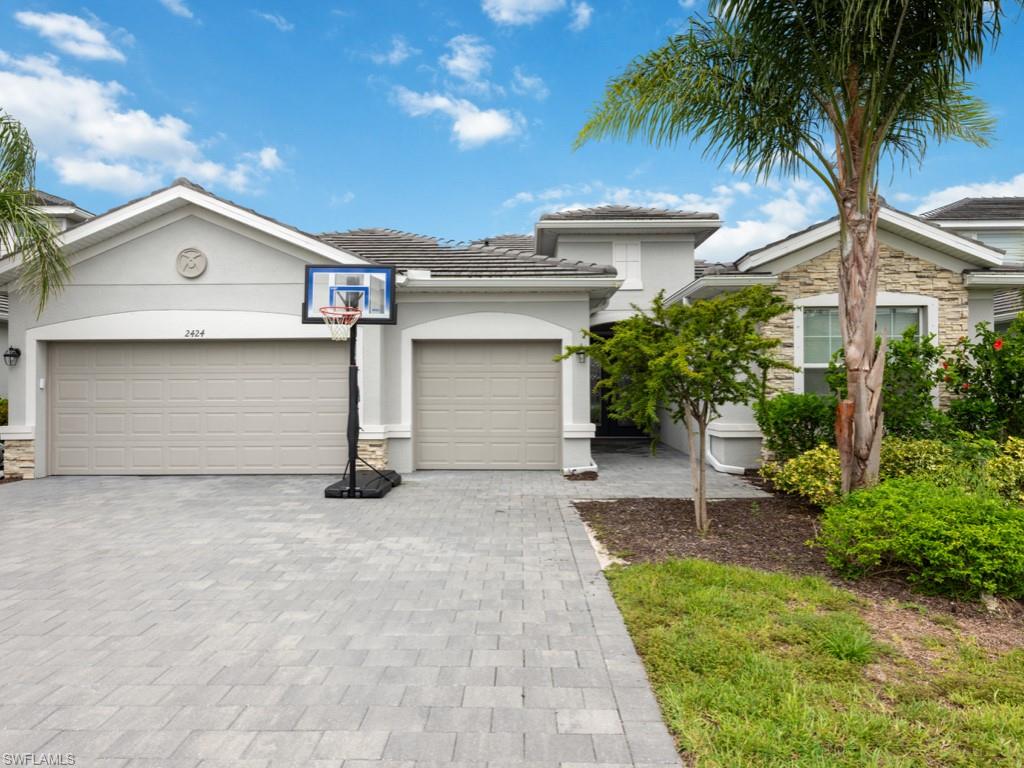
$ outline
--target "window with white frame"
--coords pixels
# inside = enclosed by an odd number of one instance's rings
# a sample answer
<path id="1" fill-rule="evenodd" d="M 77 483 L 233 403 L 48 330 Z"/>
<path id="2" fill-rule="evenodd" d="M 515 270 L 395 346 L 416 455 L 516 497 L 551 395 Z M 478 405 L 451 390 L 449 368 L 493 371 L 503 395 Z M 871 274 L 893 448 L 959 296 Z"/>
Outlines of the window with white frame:
<path id="1" fill-rule="evenodd" d="M 616 269 L 619 277 L 624 279 L 620 290 L 639 290 L 643 288 L 641 270 L 641 243 L 637 241 L 615 241 L 613 245 L 613 265 Z"/>
<path id="2" fill-rule="evenodd" d="M 803 392 L 829 394 L 826 378 L 827 368 L 832 355 L 843 346 L 839 322 L 838 309 L 834 307 L 807 307 L 803 311 Z M 895 307 L 878 307 L 876 313 L 876 332 L 892 338 L 900 337 L 907 328 L 916 327 L 919 338 L 924 324 L 924 312 L 922 307 L 899 306 Z"/>

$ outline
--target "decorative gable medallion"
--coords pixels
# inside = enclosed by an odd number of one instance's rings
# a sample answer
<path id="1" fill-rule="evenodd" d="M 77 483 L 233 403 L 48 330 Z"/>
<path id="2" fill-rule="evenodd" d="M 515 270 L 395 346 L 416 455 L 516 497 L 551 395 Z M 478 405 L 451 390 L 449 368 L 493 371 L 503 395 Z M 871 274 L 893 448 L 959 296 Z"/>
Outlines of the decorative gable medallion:
<path id="1" fill-rule="evenodd" d="M 194 248 L 186 248 L 179 253 L 176 259 L 176 268 L 178 273 L 183 277 L 189 279 L 193 279 L 198 277 L 204 273 L 208 265 L 208 260 L 205 254 L 199 250 Z"/>

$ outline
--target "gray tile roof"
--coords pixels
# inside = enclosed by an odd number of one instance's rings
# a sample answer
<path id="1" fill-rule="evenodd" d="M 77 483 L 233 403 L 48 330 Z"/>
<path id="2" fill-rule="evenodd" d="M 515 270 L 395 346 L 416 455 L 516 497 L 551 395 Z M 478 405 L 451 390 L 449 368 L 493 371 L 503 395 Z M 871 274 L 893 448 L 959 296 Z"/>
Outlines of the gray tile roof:
<path id="1" fill-rule="evenodd" d="M 490 246 L 535 252 L 536 246 L 536 240 L 533 234 L 513 234 L 496 235 L 471 241 L 471 245 L 477 245 Z"/>
<path id="2" fill-rule="evenodd" d="M 921 214 L 922 218 L 945 220 L 996 220 L 1019 219 L 1024 220 L 1024 197 L 968 197 Z"/>
<path id="3" fill-rule="evenodd" d="M 648 220 L 652 219 L 669 220 L 690 220 L 719 219 L 718 213 L 708 212 L 698 212 L 620 205 L 606 205 L 597 207 L 573 209 L 545 214 L 541 216 L 541 221 L 578 221 L 601 220 Z"/>
<path id="4" fill-rule="evenodd" d="M 563 260 L 537 254 L 530 248 L 502 247 L 478 243 L 459 243 L 391 229 L 368 228 L 337 232 L 322 233 L 317 237 L 330 245 L 376 263 L 401 269 L 429 269 L 433 276 L 466 278 L 487 277 L 587 277 L 616 275 L 614 267 Z"/>
<path id="5" fill-rule="evenodd" d="M 77 204 L 72 201 L 46 192 L 41 190 L 35 190 L 34 195 L 37 205 L 42 206 L 61 206 L 78 208 Z"/>
<path id="6" fill-rule="evenodd" d="M 998 320 L 1012 319 L 1019 313 L 1024 310 L 1024 291 L 1018 290 L 1009 290 L 995 293 L 993 300 L 994 317 Z"/>

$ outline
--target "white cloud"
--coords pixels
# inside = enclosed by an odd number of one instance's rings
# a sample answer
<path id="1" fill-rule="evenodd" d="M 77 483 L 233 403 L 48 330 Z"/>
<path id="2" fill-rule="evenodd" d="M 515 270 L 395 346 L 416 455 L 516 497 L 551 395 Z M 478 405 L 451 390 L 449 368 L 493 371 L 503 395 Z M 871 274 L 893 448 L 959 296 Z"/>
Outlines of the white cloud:
<path id="1" fill-rule="evenodd" d="M 565 8 L 565 0 L 483 0 L 482 7 L 485 13 L 494 21 L 500 24 L 515 25 L 522 25 L 531 24 L 551 13 Z"/>
<path id="2" fill-rule="evenodd" d="M 504 201 L 503 207 L 507 209 L 527 208 L 532 220 L 547 212 L 605 205 L 626 205 L 717 213 L 724 216 L 729 210 L 740 205 L 747 206 L 749 214 L 725 225 L 702 245 L 697 252 L 698 257 L 713 261 L 732 261 L 748 251 L 798 231 L 814 221 L 828 217 L 826 203 L 831 199 L 820 186 L 797 180 L 775 190 L 765 186 L 755 186 L 745 181 L 736 180 L 716 186 L 707 194 L 615 186 L 599 181 L 550 187 L 536 192 L 520 192 Z"/>
<path id="3" fill-rule="evenodd" d="M 513 74 L 512 90 L 516 93 L 521 95 L 530 96 L 538 100 L 544 100 L 551 94 L 542 77 L 527 74 L 519 67 L 514 67 Z"/>
<path id="4" fill-rule="evenodd" d="M 452 120 L 453 137 L 462 149 L 476 148 L 490 142 L 511 137 L 521 133 L 525 124 L 524 118 L 517 113 L 494 109 L 481 109 L 470 101 L 436 93 L 418 93 L 400 86 L 394 89 L 394 96 L 398 104 L 407 114 L 416 117 L 437 113 L 444 114 Z"/>
<path id="5" fill-rule="evenodd" d="M 686 9 L 691 9 L 696 6 L 697 0 L 679 0 L 679 4 L 681 8 Z"/>
<path id="6" fill-rule="evenodd" d="M 159 0 L 164 7 L 173 14 L 187 19 L 191 19 L 195 16 L 191 10 L 183 0 Z"/>
<path id="7" fill-rule="evenodd" d="M 1024 173 L 1020 173 L 1005 181 L 999 181 L 979 182 L 955 185 L 933 191 L 924 196 L 915 212 L 920 213 L 926 212 L 966 197 L 1024 196 Z"/>
<path id="8" fill-rule="evenodd" d="M 70 157 L 57 157 L 54 164 L 62 181 L 67 184 L 88 187 L 123 194 L 139 194 L 152 190 L 160 185 L 160 177 L 158 173 L 143 171 L 124 163 L 110 163 L 99 160 L 92 160 Z"/>
<path id="9" fill-rule="evenodd" d="M 452 76 L 476 90 L 483 91 L 489 90 L 489 85 L 484 78 L 491 68 L 490 60 L 495 50 L 476 36 L 467 34 L 455 36 L 446 43 L 449 53 L 441 56 L 439 60 L 444 69 Z"/>
<path id="10" fill-rule="evenodd" d="M 125 61 L 125 55 L 113 45 L 99 28 L 82 18 L 64 13 L 42 13 L 23 11 L 15 14 L 15 18 L 20 24 L 33 30 L 49 41 L 59 50 L 79 58 L 97 60 Z"/>
<path id="11" fill-rule="evenodd" d="M 0 86 L 4 109 L 24 123 L 32 135 L 44 164 L 51 164 L 65 183 L 133 194 L 153 187 L 170 176 L 185 175 L 202 184 L 222 186 L 235 191 L 247 191 L 267 168 L 264 163 L 274 158 L 261 152 L 241 156 L 235 163 L 218 162 L 206 157 L 199 144 L 190 137 L 191 126 L 175 115 L 156 116 L 121 104 L 128 91 L 117 81 L 105 82 L 64 72 L 55 56 L 15 58 L 0 50 Z"/>
<path id="12" fill-rule="evenodd" d="M 261 168 L 271 171 L 279 169 L 283 166 L 283 162 L 278 153 L 277 148 L 268 146 L 261 149 L 256 155 Z"/>
<path id="13" fill-rule="evenodd" d="M 329 199 L 329 205 L 332 207 L 336 207 L 349 204 L 354 200 L 356 196 L 354 192 L 350 191 L 339 194 L 332 194 Z"/>
<path id="14" fill-rule="evenodd" d="M 295 27 L 294 24 L 281 15 L 277 14 L 259 11 L 254 11 L 256 16 L 270 23 L 282 32 L 286 32 L 293 31 Z"/>
<path id="15" fill-rule="evenodd" d="M 403 36 L 399 35 L 393 35 L 391 42 L 391 47 L 387 52 L 370 54 L 370 57 L 374 62 L 381 65 L 386 64 L 393 66 L 399 65 L 412 56 L 417 55 L 420 51 L 410 46 Z"/>
<path id="16" fill-rule="evenodd" d="M 591 23 L 593 11 L 593 7 L 583 0 L 578 2 L 574 2 L 572 8 L 572 19 L 569 25 L 569 29 L 576 32 L 586 29 Z"/>

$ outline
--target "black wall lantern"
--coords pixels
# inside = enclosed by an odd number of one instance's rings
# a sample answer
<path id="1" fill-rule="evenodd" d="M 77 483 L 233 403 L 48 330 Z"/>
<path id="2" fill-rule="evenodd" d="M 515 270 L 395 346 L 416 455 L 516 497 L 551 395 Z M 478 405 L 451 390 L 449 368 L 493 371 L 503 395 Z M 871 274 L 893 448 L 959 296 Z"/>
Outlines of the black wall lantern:
<path id="1" fill-rule="evenodd" d="M 12 346 L 7 349 L 2 356 L 4 364 L 9 367 L 13 367 L 17 364 L 22 353 L 19 349 Z"/>

